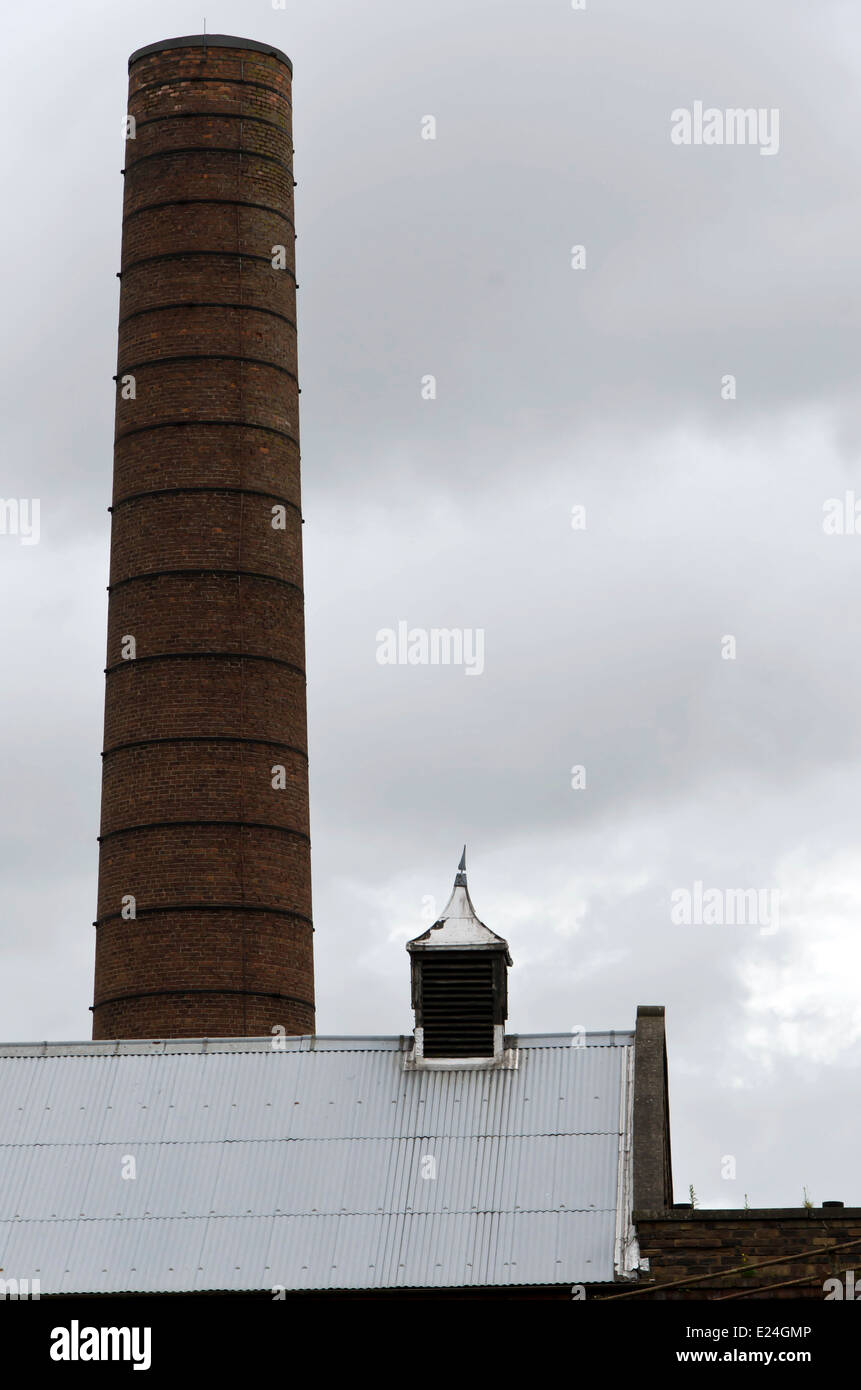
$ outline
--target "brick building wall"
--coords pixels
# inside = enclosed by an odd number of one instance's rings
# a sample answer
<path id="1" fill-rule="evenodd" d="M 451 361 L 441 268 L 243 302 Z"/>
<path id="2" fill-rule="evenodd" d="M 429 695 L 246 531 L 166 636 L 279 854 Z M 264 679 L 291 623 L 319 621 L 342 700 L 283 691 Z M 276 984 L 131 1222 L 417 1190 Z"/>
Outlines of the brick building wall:
<path id="1" fill-rule="evenodd" d="M 641 1275 L 639 1283 L 652 1291 L 638 1293 L 636 1298 L 687 1299 L 718 1299 L 734 1294 L 761 1299 L 825 1299 L 824 1280 L 857 1271 L 858 1291 L 861 1295 L 861 1208 L 812 1208 L 731 1210 L 678 1209 L 633 1213 L 642 1257 L 650 1259 L 649 1273 Z M 662 1289 L 656 1286 L 694 1279 L 681 1287 Z M 761 1268 L 748 1268 L 772 1260 Z M 847 1248 L 831 1250 L 837 1244 Z M 738 1273 L 720 1273 L 738 1269 Z"/>
<path id="2" fill-rule="evenodd" d="M 824 1280 L 857 1269 L 861 1294 L 861 1209 L 834 1206 L 788 1209 L 710 1210 L 673 1205 L 667 1054 L 664 1006 L 638 1006 L 636 1023 L 633 1122 L 633 1220 L 637 1233 L 641 1259 L 649 1259 L 649 1272 L 641 1272 L 635 1286 L 621 1292 L 622 1298 L 680 1300 L 721 1299 L 735 1294 L 763 1298 L 825 1299 Z M 620 1291 L 596 1292 L 598 1298 L 619 1297 Z"/>
<path id="3" fill-rule="evenodd" d="M 121 275 L 93 1037 L 106 1038 L 261 1035 L 280 1025 L 288 1033 L 314 1032 L 314 1023 L 291 126 L 291 66 L 285 56 L 265 45 L 213 35 L 150 46 L 130 59 Z"/>

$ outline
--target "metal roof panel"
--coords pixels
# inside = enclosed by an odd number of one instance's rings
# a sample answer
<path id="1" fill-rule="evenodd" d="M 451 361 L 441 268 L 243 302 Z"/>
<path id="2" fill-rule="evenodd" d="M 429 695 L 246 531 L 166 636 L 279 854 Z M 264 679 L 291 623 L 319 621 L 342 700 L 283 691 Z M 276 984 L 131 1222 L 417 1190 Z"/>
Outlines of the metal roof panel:
<path id="1" fill-rule="evenodd" d="M 590 1034 L 581 1045 L 566 1034 L 515 1038 L 518 1065 L 511 1069 L 404 1071 L 408 1039 L 289 1038 L 276 1050 L 270 1038 L 129 1043 L 7 1045 L 0 1047 L 0 1263 L 6 1278 L 41 1278 L 42 1293 L 261 1289 L 422 1287 L 605 1281 L 613 1278 L 620 1154 L 620 1122 L 633 1034 Z"/>

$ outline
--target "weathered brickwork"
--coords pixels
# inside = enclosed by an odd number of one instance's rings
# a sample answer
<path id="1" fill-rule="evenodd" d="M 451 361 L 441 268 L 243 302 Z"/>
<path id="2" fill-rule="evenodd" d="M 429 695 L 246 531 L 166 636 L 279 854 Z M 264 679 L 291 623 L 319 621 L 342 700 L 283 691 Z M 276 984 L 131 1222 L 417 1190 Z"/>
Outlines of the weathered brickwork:
<path id="1" fill-rule="evenodd" d="M 219 1036 L 313 1032 L 314 1013 L 298 404 L 290 67 L 279 54 L 221 43 L 163 48 L 131 59 L 128 113 L 135 123 L 126 147 L 119 331 L 93 1037 L 100 1038 Z"/>
<path id="2" fill-rule="evenodd" d="M 718 1299 L 735 1293 L 759 1299 L 825 1299 L 824 1281 L 854 1269 L 861 1294 L 861 1210 L 854 1208 L 801 1208 L 797 1209 L 703 1210 L 675 1210 L 663 1213 L 634 1213 L 641 1256 L 650 1259 L 650 1271 L 640 1282 L 653 1291 L 638 1293 L 637 1298 L 674 1299 Z M 655 1287 L 693 1279 L 694 1283 L 666 1289 Z M 759 1268 L 747 1268 L 777 1258 L 775 1262 Z M 833 1245 L 846 1245 L 842 1250 L 825 1250 Z M 720 1274 L 741 1267 L 737 1274 Z"/>
<path id="3" fill-rule="evenodd" d="M 299 506 L 298 444 L 292 437 L 264 429 L 209 423 L 190 422 L 159 427 L 157 452 L 151 449 L 152 432 L 146 430 L 128 435 L 116 442 L 114 457 L 114 505 L 144 489 L 229 486 L 235 483 L 237 450 L 243 459 L 243 485 L 247 489 L 281 494 L 295 506 Z"/>

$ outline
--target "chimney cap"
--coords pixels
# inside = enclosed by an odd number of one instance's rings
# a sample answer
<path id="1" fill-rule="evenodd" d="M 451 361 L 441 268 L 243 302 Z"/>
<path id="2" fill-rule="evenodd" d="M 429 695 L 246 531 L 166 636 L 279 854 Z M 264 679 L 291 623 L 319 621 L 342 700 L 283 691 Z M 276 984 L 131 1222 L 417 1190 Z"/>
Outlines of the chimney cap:
<path id="1" fill-rule="evenodd" d="M 285 63 L 292 74 L 293 68 L 291 60 L 283 51 L 268 43 L 221 34 L 200 34 L 169 39 L 145 46 L 133 52 L 128 61 L 129 69 L 133 63 L 142 58 L 161 51 L 186 47 L 220 47 L 250 50 L 267 54 L 276 58 Z"/>

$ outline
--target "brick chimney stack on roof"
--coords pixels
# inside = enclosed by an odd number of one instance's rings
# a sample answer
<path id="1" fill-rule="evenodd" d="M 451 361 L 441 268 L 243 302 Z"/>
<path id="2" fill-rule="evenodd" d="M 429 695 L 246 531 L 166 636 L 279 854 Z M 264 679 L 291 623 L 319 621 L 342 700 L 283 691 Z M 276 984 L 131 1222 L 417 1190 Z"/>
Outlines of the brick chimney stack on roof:
<path id="1" fill-rule="evenodd" d="M 172 39 L 138 50 L 129 61 L 128 133 L 126 143 L 93 1037 L 114 1038 L 232 1036 L 314 1032 L 314 1021 L 291 126 L 291 64 L 284 54 L 262 43 L 218 35 Z"/>

